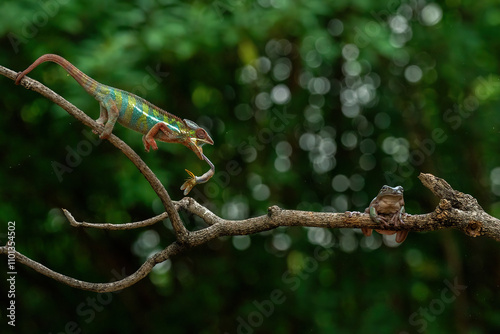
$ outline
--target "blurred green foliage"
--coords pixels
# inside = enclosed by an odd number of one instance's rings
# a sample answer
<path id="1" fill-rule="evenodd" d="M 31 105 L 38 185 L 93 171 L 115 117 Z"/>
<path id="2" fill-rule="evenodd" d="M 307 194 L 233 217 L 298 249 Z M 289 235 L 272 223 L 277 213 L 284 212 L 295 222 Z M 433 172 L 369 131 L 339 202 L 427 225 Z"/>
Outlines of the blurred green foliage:
<path id="1" fill-rule="evenodd" d="M 414 214 L 432 211 L 437 201 L 416 179 L 420 172 L 430 172 L 449 181 L 455 189 L 474 195 L 488 212 L 500 217 L 500 159 L 498 154 L 500 73 L 496 54 L 500 54 L 500 10 L 494 1 L 451 0 L 436 2 L 415 1 L 225 0 L 203 1 L 150 0 L 122 1 L 5 0 L 0 5 L 0 64 L 15 71 L 23 70 L 43 53 L 59 53 L 96 80 L 137 94 L 179 116 L 195 121 L 209 130 L 216 144 L 204 151 L 217 167 L 215 178 L 191 192 L 196 199 L 224 218 L 241 219 L 265 213 L 270 204 L 292 209 L 339 212 L 364 209 L 383 184 L 402 185 L 406 191 L 407 212 Z M 245 237 L 221 238 L 167 261 L 141 282 L 121 292 L 101 295 L 69 288 L 19 265 L 16 283 L 16 333 L 371 333 L 487 333 L 500 331 L 498 308 L 500 280 L 498 244 L 483 238 L 472 239 L 452 230 L 411 234 L 400 247 L 380 237 L 366 238 L 358 231 L 287 228 Z M 0 205 L 0 241 L 5 242 L 8 221 L 16 221 L 16 249 L 56 271 L 87 281 L 106 282 L 136 270 L 146 257 L 168 245 L 174 239 L 168 222 L 146 229 L 116 232 L 72 229 L 58 208 L 67 208 L 80 220 L 117 223 L 141 220 L 162 212 L 161 203 L 137 169 L 107 142 L 95 143 L 96 136 L 51 102 L 1 77 L 0 149 L 2 153 Z M 113 131 L 140 153 L 168 189 L 173 199 L 180 199 L 185 167 L 199 175 L 208 167 L 183 146 L 161 144 L 158 152 L 144 153 L 140 135 L 117 125 Z M 57 65 L 45 63 L 30 74 L 96 119 L 99 104 Z M 1 326 L 11 330 L 6 321 L 7 289 L 1 284 Z M 190 229 L 201 228 L 203 223 L 186 215 L 182 216 Z M 54 162 L 70 167 L 71 171 L 58 176 Z"/>

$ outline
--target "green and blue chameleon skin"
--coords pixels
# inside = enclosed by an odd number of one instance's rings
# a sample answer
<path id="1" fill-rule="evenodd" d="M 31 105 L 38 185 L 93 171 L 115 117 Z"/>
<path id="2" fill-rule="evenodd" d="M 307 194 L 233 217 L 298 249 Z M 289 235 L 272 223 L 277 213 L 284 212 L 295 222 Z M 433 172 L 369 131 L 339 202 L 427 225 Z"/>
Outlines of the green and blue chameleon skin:
<path id="1" fill-rule="evenodd" d="M 109 137 L 116 122 L 128 128 L 143 134 L 143 143 L 147 152 L 151 148 L 158 149 L 156 140 L 171 143 L 180 143 L 192 150 L 200 159 L 205 161 L 210 165 L 211 169 L 199 178 L 186 169 L 190 177 L 181 187 L 185 195 L 197 184 L 206 182 L 214 175 L 215 167 L 203 153 L 202 144 L 213 144 L 213 141 L 206 131 L 190 120 L 180 118 L 167 112 L 134 94 L 99 83 L 81 71 L 64 58 L 54 54 L 47 54 L 40 57 L 24 71 L 19 73 L 15 83 L 19 84 L 24 76 L 30 72 L 41 63 L 49 61 L 59 64 L 91 95 L 100 103 L 100 116 L 97 120 L 98 124 L 104 125 L 104 130 L 99 137 L 105 139 Z"/>

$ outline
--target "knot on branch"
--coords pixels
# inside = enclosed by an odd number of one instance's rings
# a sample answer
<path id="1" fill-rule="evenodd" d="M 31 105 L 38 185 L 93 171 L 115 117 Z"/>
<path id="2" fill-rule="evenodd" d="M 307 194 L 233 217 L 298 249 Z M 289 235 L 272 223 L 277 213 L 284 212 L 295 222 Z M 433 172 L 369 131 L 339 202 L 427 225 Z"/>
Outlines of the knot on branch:
<path id="1" fill-rule="evenodd" d="M 274 205 L 268 208 L 268 217 L 270 217 L 271 219 L 272 216 L 277 214 L 283 210 L 276 205 Z"/>
<path id="2" fill-rule="evenodd" d="M 451 211 L 452 207 L 452 206 L 451 202 L 446 199 L 441 199 L 438 206 L 435 211 L 435 215 L 436 219 L 443 221 L 448 221 L 451 215 L 450 209 Z"/>
<path id="3" fill-rule="evenodd" d="M 482 227 L 482 223 L 477 221 L 471 220 L 467 225 L 464 230 L 464 232 L 468 235 L 472 237 L 476 237 L 481 235 Z"/>

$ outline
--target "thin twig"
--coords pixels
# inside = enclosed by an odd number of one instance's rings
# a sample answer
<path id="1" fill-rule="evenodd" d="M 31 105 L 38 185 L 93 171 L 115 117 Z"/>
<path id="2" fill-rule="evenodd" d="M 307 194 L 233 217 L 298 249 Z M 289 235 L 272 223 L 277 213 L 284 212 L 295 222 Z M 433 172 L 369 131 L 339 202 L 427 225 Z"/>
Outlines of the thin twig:
<path id="1" fill-rule="evenodd" d="M 127 230 L 149 226 L 156 224 L 158 222 L 168 218 L 168 214 L 165 212 L 161 214 L 151 218 L 141 221 L 134 222 L 128 223 L 117 224 L 107 223 L 89 223 L 84 221 L 78 222 L 69 211 L 63 208 L 62 210 L 64 214 L 70 223 L 74 227 L 81 227 L 101 229 L 110 230 Z"/>

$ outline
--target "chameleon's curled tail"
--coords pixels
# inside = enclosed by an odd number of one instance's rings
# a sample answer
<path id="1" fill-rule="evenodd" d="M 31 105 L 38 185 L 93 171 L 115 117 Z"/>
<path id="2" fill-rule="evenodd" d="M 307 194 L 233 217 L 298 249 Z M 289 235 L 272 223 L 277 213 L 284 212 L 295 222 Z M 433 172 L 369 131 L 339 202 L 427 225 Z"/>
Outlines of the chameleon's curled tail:
<path id="1" fill-rule="evenodd" d="M 30 72 L 40 64 L 44 62 L 50 61 L 58 64 L 64 68 L 88 93 L 94 96 L 97 94 L 97 89 L 101 86 L 98 82 L 91 78 L 81 71 L 68 61 L 62 57 L 58 55 L 54 54 L 46 54 L 41 56 L 31 65 L 25 70 L 21 72 L 19 72 L 16 78 L 15 83 L 17 85 L 21 82 L 22 78 Z"/>

